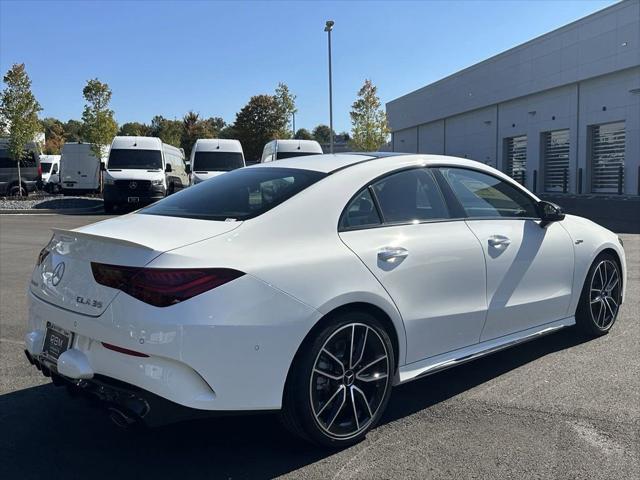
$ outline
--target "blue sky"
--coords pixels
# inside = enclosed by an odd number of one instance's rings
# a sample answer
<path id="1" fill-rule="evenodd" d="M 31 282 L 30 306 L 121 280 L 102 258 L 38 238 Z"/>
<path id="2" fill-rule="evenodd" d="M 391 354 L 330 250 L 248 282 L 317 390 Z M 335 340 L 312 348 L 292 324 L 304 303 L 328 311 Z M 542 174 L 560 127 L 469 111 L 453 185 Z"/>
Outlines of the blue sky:
<path id="1" fill-rule="evenodd" d="M 33 83 L 33 90 L 44 109 L 41 115 L 64 119 L 79 118 L 83 108 L 82 89 L 87 79 L 96 77 L 113 87 L 112 105 L 119 123 L 130 121 L 149 122 L 155 114 L 178 119 L 191 108 L 205 117 L 221 116 L 229 123 L 252 95 L 272 92 L 279 81 L 286 82 L 297 97 L 296 127 L 312 128 L 319 123 L 328 123 L 327 39 L 323 29 L 325 20 L 333 18 L 334 124 L 336 131 L 350 130 L 349 108 L 365 78 L 372 78 L 384 103 L 484 59 L 614 3 L 600 0 L 477 1 L 365 2 L 259 2 L 153 1 L 67 2 L 59 1 L 37 2 L 0 0 L 0 68 L 3 73 L 14 63 L 25 63 Z"/>

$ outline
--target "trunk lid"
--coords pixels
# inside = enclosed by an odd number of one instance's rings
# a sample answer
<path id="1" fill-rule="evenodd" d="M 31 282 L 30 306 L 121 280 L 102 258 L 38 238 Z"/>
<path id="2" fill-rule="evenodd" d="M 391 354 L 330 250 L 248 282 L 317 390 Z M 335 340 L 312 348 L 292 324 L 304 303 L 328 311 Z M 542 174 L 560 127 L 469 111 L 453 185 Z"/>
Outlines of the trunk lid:
<path id="1" fill-rule="evenodd" d="M 120 291 L 98 284 L 94 279 L 91 267 L 92 262 L 117 265 L 142 267 L 164 252 L 209 238 L 227 233 L 239 227 L 242 222 L 223 222 L 148 215 L 130 214 L 70 231 L 54 229 L 54 234 L 48 246 L 50 252 L 41 264 L 34 269 L 30 284 L 30 290 L 37 297 L 59 307 L 75 312 L 95 317 L 100 316 Z"/>

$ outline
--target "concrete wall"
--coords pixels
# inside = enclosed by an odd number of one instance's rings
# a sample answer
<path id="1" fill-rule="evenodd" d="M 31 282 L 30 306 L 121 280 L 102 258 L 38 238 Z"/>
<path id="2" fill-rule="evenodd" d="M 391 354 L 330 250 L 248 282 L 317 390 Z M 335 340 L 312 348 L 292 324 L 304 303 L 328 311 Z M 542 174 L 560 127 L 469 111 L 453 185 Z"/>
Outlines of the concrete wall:
<path id="1" fill-rule="evenodd" d="M 444 154 L 474 159 L 505 171 L 504 147 L 506 138 L 527 134 L 527 165 L 526 186 L 534 190 L 534 171 L 537 176 L 536 191 L 543 191 L 543 134 L 552 130 L 570 129 L 568 193 L 590 193 L 590 167 L 589 134 L 592 125 L 624 120 L 626 133 L 624 182 L 623 194 L 639 195 L 640 139 L 640 0 L 626 0 L 476 65 L 387 104 L 387 111 L 393 134 L 393 150 L 399 152 Z M 582 184 L 578 185 L 581 172 Z"/>

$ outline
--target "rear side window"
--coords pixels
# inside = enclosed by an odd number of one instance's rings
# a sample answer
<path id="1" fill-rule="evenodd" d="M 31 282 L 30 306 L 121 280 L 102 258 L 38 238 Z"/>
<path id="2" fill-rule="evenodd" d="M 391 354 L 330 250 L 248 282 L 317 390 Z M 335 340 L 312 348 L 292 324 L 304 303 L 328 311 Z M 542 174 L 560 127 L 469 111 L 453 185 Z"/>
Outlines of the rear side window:
<path id="1" fill-rule="evenodd" d="M 195 153 L 194 162 L 194 171 L 230 171 L 244 166 L 242 153 L 236 152 L 226 152 L 216 151 L 206 152 L 203 151 Z"/>
<path id="2" fill-rule="evenodd" d="M 325 173 L 307 170 L 282 168 L 244 168 L 235 170 L 188 188 L 166 198 L 140 211 L 139 213 L 146 214 L 223 221 L 230 220 L 245 220 L 256 217 L 284 202 L 314 183 L 325 177 Z"/>
<path id="3" fill-rule="evenodd" d="M 500 217 L 523 218 L 534 218 L 538 217 L 535 201 L 517 188 L 505 181 L 479 171 L 461 168 L 441 168 L 440 170 L 468 217 Z"/>
<path id="4" fill-rule="evenodd" d="M 369 188 L 365 188 L 350 202 L 343 214 L 340 224 L 341 229 L 345 230 L 369 227 L 381 224 L 381 220 L 373 201 Z"/>
<path id="5" fill-rule="evenodd" d="M 432 174 L 427 169 L 410 169 L 388 176 L 373 185 L 373 189 L 378 200 L 382 215 L 385 223 L 407 223 L 450 218 L 443 198 Z"/>

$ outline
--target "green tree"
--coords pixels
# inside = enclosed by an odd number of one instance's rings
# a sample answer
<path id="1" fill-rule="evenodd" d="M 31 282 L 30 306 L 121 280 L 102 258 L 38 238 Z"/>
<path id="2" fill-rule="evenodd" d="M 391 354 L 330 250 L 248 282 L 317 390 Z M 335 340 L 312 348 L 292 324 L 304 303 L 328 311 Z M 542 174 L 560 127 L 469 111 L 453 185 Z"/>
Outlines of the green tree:
<path id="1" fill-rule="evenodd" d="M 385 111 L 381 109 L 381 103 L 377 95 L 377 89 L 370 80 L 367 79 L 358 93 L 358 97 L 352 105 L 352 109 L 350 113 L 352 124 L 352 136 L 351 145 L 355 150 L 368 151 L 377 151 L 387 140 L 389 132 Z"/>
<path id="2" fill-rule="evenodd" d="M 295 105 L 296 95 L 292 94 L 288 87 L 285 83 L 280 82 L 276 88 L 274 96 L 279 107 L 284 120 L 284 128 L 280 133 L 279 138 L 291 138 L 292 132 L 288 126 L 292 120 L 292 116 L 297 113 L 297 109 Z"/>
<path id="3" fill-rule="evenodd" d="M 191 150 L 197 139 L 202 138 L 215 138 L 215 133 L 212 124 L 207 120 L 200 119 L 199 114 L 190 110 L 183 118 L 183 127 L 181 141 L 181 146 L 184 150 L 187 157 L 190 156 Z"/>
<path id="4" fill-rule="evenodd" d="M 238 133 L 234 125 L 227 125 L 219 131 L 218 136 L 219 138 L 226 139 L 237 139 L 238 137 Z"/>
<path id="5" fill-rule="evenodd" d="M 213 133 L 213 137 L 218 137 L 220 132 L 225 128 L 226 124 L 224 120 L 220 117 L 209 117 L 206 121 L 210 128 Z"/>
<path id="6" fill-rule="evenodd" d="M 163 117 L 163 116 L 158 115 L 153 118 L 151 122 L 149 135 L 157 137 L 161 139 L 165 143 L 172 145 L 176 147 L 180 147 L 182 135 L 182 128 L 183 130 L 182 122 L 178 120 L 170 120 Z"/>
<path id="7" fill-rule="evenodd" d="M 71 119 L 64 124 L 64 136 L 66 142 L 80 142 L 84 141 L 83 134 L 83 123 L 77 120 Z"/>
<path id="8" fill-rule="evenodd" d="M 312 134 L 306 129 L 305 128 L 301 128 L 296 131 L 296 132 L 294 136 L 295 139 L 304 140 L 313 140 L 314 138 Z"/>
<path id="9" fill-rule="evenodd" d="M 91 149 L 97 158 L 101 158 L 102 154 L 101 146 L 110 144 L 118 130 L 113 110 L 109 109 L 109 105 L 112 94 L 108 84 L 100 82 L 97 78 L 89 80 L 83 90 L 83 95 L 86 102 L 82 116 L 83 126 L 82 135 L 91 145 Z"/>
<path id="10" fill-rule="evenodd" d="M 127 122 L 122 125 L 118 131 L 118 135 L 123 136 L 149 136 L 151 130 L 149 126 L 143 123 L 137 122 Z"/>
<path id="11" fill-rule="evenodd" d="M 313 138 L 317 141 L 322 144 L 326 144 L 330 143 L 331 139 L 331 131 L 328 125 L 321 124 L 316 126 L 313 130 Z M 335 136 L 335 131 L 334 134 Z"/>
<path id="12" fill-rule="evenodd" d="M 18 177 L 21 181 L 20 161 L 24 156 L 27 144 L 34 141 L 35 136 L 40 127 L 37 115 L 41 108 L 31 90 L 31 82 L 24 64 L 14 64 L 5 75 L 3 79 L 6 86 L 0 94 L 0 114 L 8 128 L 9 139 L 8 150 L 10 155 L 16 162 L 18 170 Z M 22 195 L 22 188 L 18 188 L 19 194 Z"/>
<path id="13" fill-rule="evenodd" d="M 259 159 L 264 145 L 271 140 L 276 138 L 280 138 L 280 135 L 286 127 L 286 119 L 282 114 L 282 110 L 280 105 L 274 96 L 270 95 L 259 95 L 251 97 L 247 104 L 237 113 L 234 127 L 237 133 L 237 137 L 243 145 L 245 157 L 251 161 Z"/>
<path id="14" fill-rule="evenodd" d="M 65 135 L 64 124 L 58 119 L 48 117 L 41 120 L 41 128 L 44 132 L 46 141 L 44 146 L 43 153 L 56 155 L 60 153 L 65 141 Z"/>

